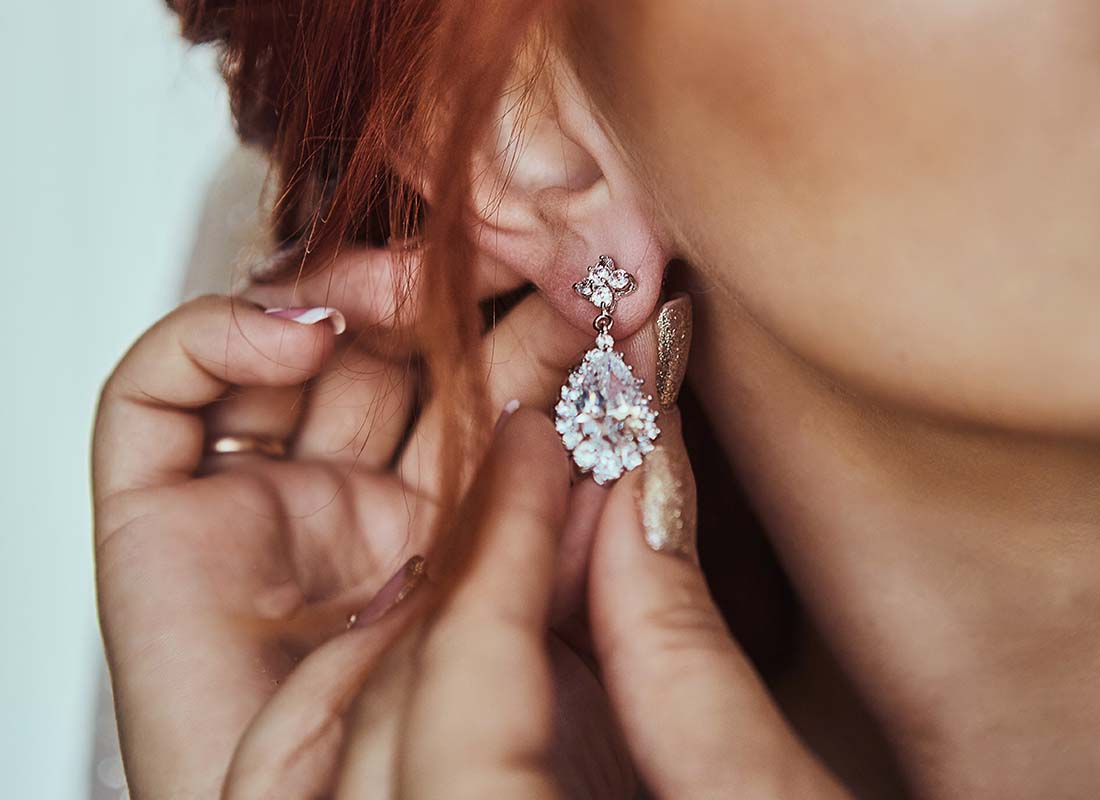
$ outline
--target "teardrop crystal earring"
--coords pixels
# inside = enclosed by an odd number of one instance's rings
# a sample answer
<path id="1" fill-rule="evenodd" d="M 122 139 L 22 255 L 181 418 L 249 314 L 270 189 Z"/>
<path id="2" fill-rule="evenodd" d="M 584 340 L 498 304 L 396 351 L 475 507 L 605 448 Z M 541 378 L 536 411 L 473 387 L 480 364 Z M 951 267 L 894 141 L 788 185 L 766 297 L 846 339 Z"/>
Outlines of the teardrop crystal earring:
<path id="1" fill-rule="evenodd" d="M 591 473 L 597 485 L 612 481 L 641 464 L 643 457 L 653 449 L 660 430 L 656 424 L 657 412 L 650 407 L 652 397 L 641 392 L 642 379 L 635 377 L 622 354 L 614 350 L 615 343 L 610 333 L 613 325 L 612 313 L 618 300 L 634 291 L 636 284 L 634 277 L 624 270 L 617 268 L 610 257 L 601 254 L 596 264 L 588 268 L 588 275 L 573 286 L 576 292 L 600 310 L 592 325 L 596 331 L 595 346 L 586 353 L 581 363 L 572 370 L 561 390 L 560 400 L 555 408 L 557 430 L 580 472 Z"/>

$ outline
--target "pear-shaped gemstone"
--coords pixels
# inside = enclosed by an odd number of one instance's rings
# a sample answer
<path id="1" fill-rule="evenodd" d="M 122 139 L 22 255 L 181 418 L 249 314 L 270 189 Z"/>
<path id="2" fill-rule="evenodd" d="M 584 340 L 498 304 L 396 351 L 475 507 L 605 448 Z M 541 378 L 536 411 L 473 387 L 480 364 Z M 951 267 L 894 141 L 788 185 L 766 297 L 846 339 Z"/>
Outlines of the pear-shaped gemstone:
<path id="1" fill-rule="evenodd" d="M 644 455 L 653 449 L 653 443 L 660 431 L 656 424 L 657 412 L 650 407 L 651 397 L 641 391 L 642 381 L 634 377 L 622 355 L 610 348 L 610 336 L 606 348 L 597 347 L 587 352 L 581 364 L 571 372 L 567 382 L 562 388 L 560 400 L 556 407 L 556 427 L 578 468 L 583 472 L 591 472 L 596 483 L 605 484 L 640 465 Z"/>

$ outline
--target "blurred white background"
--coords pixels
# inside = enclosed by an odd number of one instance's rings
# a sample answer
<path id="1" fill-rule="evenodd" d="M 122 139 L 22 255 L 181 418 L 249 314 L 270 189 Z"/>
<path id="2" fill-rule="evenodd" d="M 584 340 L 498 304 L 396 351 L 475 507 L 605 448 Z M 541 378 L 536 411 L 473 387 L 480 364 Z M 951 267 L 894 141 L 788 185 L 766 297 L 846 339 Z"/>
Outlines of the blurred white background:
<path id="1" fill-rule="evenodd" d="M 209 49 L 190 49 L 176 36 L 176 25 L 160 0 L 113 0 L 109 2 L 5 1 L 0 2 L 0 190 L 0 237 L 5 251 L 0 340 L 4 378 L 0 404 L 4 422 L 0 487 L 0 798 L 86 798 L 93 770 L 91 743 L 100 654 L 94 611 L 87 449 L 98 386 L 129 343 L 176 302 L 205 188 L 234 143 L 223 89 Z"/>

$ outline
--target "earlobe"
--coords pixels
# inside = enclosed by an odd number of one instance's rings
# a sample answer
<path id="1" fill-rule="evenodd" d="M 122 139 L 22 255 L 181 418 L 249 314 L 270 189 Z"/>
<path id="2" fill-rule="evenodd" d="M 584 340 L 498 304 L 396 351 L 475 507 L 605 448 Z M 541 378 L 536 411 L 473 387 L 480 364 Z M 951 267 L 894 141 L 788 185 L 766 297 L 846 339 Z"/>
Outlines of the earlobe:
<path id="1" fill-rule="evenodd" d="M 636 277 L 637 289 L 619 302 L 615 315 L 616 334 L 625 337 L 639 328 L 657 305 L 670 251 L 659 229 L 650 199 L 594 112 L 589 97 L 567 64 L 557 58 L 546 61 L 533 81 L 522 85 L 523 99 L 511 93 L 503 98 L 499 132 L 488 138 L 485 149 L 476 155 L 475 174 L 481 177 L 475 188 L 475 205 L 480 214 L 477 240 L 488 261 L 503 265 L 537 286 L 568 321 L 579 329 L 591 330 L 591 305 L 576 294 L 572 285 L 586 276 L 587 268 L 603 253 Z"/>

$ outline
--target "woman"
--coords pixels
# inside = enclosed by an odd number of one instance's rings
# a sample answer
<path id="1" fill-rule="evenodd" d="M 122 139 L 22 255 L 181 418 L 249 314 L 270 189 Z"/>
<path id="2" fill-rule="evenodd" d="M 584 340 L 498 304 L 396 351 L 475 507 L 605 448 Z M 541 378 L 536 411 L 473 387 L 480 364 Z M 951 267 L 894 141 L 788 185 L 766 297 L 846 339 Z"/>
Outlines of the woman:
<path id="1" fill-rule="evenodd" d="M 138 342 L 104 388 L 94 452 L 100 602 L 130 783 L 137 796 L 630 796 L 638 783 L 657 797 L 1094 797 L 1100 789 L 1098 580 L 1098 327 L 1090 302 L 1099 283 L 1098 8 L 1086 2 L 885 5 L 706 3 L 225 2 L 174 2 L 191 39 L 221 41 L 241 134 L 270 148 L 276 179 L 274 226 L 284 249 L 232 299 L 206 298 L 175 311 Z M 691 539 L 693 491 L 675 403 L 687 340 L 692 339 L 689 429 L 705 418 L 714 439 L 692 453 L 701 486 L 744 487 L 803 610 L 787 660 L 759 679 L 710 598 Z M 572 289 L 601 252 L 632 273 L 637 289 L 613 308 L 616 346 L 653 389 L 663 432 L 642 466 L 606 487 L 569 475 L 567 455 L 546 415 L 568 370 L 590 344 L 594 307 Z M 512 310 L 482 326 L 477 302 L 505 295 Z M 782 621 L 774 592 L 763 591 L 757 612 Z M 721 460 L 737 474 L 722 486 Z"/>

